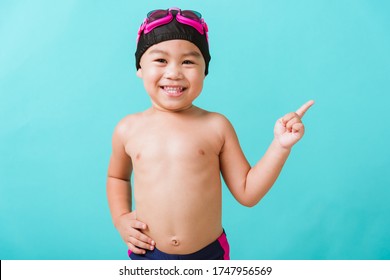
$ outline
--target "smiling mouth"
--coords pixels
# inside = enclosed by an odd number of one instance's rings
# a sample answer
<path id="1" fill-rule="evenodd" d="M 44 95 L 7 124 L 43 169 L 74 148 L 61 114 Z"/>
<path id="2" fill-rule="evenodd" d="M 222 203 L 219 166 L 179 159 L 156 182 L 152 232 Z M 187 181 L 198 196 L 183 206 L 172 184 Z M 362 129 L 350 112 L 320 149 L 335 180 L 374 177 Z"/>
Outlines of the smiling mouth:
<path id="1" fill-rule="evenodd" d="M 161 87 L 166 94 L 167 95 L 171 97 L 176 97 L 181 96 L 186 89 L 185 87 L 177 86 L 163 86 Z"/>

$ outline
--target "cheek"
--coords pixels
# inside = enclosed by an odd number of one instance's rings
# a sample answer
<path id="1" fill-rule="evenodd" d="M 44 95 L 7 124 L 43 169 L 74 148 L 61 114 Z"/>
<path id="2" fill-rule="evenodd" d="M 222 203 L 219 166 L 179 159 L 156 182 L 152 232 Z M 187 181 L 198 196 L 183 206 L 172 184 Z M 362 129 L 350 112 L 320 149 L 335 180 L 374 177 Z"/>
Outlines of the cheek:
<path id="1" fill-rule="evenodd" d="M 204 72 L 196 72 L 195 74 L 194 72 L 192 76 L 191 74 L 191 79 L 194 84 L 198 85 L 198 87 L 202 88 L 203 86 L 204 79 L 205 77 Z"/>
<path id="2" fill-rule="evenodd" d="M 202 67 L 195 67 L 187 70 L 186 75 L 189 79 L 194 80 L 204 80 L 205 77 L 204 70 Z"/>
<path id="3" fill-rule="evenodd" d="M 152 83 L 158 81 L 161 77 L 162 76 L 161 71 L 160 71 L 157 69 L 148 69 L 148 71 L 144 71 L 143 74 L 144 83 L 145 82 Z"/>

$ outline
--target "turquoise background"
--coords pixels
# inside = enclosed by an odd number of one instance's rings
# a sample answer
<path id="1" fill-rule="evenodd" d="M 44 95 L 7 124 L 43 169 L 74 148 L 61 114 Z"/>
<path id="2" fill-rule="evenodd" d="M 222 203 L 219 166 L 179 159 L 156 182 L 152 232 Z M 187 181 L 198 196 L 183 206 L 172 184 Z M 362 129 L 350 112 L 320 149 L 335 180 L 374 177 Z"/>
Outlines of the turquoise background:
<path id="1" fill-rule="evenodd" d="M 127 114 L 144 110 L 151 105 L 140 81 L 135 74 L 134 57 L 136 33 L 147 11 L 174 6 L 201 11 L 209 26 L 212 60 L 203 93 L 196 102 L 198 106 L 225 114 L 235 127 L 245 154 L 253 165 L 259 160 L 272 139 L 275 120 L 313 98 L 317 103 L 305 114 L 306 135 L 294 148 L 278 181 L 265 198 L 253 209 L 239 205 L 224 186 L 223 222 L 230 242 L 232 259 L 390 259 L 390 159 L 388 117 L 390 82 L 390 2 L 376 0 L 264 1 L 99 1 L 1 0 L 0 8 L 0 259 L 127 259 L 126 248 L 112 224 L 105 195 L 106 172 L 111 149 L 111 137 L 115 124 Z"/>

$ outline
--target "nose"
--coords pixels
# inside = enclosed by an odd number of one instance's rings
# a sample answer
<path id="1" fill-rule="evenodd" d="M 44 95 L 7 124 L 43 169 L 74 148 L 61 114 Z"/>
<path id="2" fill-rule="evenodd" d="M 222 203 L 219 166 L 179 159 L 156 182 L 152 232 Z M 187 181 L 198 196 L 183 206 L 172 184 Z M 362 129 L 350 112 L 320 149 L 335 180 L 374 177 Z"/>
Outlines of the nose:
<path id="1" fill-rule="evenodd" d="M 180 66 L 174 63 L 171 63 L 167 65 L 166 70 L 164 76 L 165 78 L 175 80 L 181 79 L 183 76 L 182 70 Z"/>

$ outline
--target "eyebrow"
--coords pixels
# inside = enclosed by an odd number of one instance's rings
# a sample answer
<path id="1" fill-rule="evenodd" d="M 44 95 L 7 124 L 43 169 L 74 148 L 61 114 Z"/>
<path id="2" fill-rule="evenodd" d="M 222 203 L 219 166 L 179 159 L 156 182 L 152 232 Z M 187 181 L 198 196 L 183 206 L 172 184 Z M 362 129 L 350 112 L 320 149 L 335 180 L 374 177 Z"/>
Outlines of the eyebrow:
<path id="1" fill-rule="evenodd" d="M 162 50 L 161 50 L 156 49 L 152 50 L 148 53 L 151 54 L 163 54 L 167 55 L 168 53 Z"/>
<path id="2" fill-rule="evenodd" d="M 201 54 L 197 51 L 190 51 L 188 52 L 183 54 L 182 56 L 185 57 L 191 56 L 196 57 L 201 57 Z M 151 50 L 149 54 L 156 54 L 169 55 L 169 53 L 163 50 L 155 49 L 153 50 Z"/>
<path id="3" fill-rule="evenodd" d="M 183 56 L 185 56 L 186 58 L 186 56 L 201 57 L 201 54 L 199 52 L 195 51 L 191 51 L 189 52 L 184 54 Z"/>

